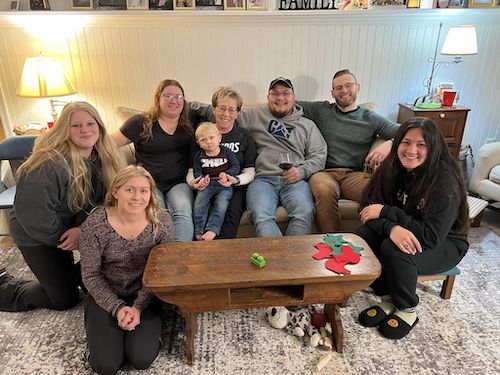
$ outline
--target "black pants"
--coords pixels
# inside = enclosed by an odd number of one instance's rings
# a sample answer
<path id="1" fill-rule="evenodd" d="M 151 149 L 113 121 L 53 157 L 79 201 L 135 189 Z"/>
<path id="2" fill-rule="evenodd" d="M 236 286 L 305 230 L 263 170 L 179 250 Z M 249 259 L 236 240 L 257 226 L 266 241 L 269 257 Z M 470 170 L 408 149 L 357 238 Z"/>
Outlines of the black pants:
<path id="1" fill-rule="evenodd" d="M 446 271 L 452 268 L 458 264 L 465 254 L 460 252 L 455 243 L 446 239 L 440 247 L 433 249 L 423 249 L 423 252 L 410 255 L 401 252 L 397 246 L 387 237 L 381 236 L 369 227 L 364 225 L 355 232 L 359 235 L 367 242 L 379 260 L 382 266 L 382 271 L 380 276 L 371 286 L 376 295 L 381 296 L 386 295 L 390 295 L 395 306 L 400 309 L 415 307 L 418 303 L 419 299 L 416 293 L 416 285 L 418 275 L 427 274 L 433 274 Z"/>
<path id="2" fill-rule="evenodd" d="M 226 211 L 226 216 L 219 235 L 217 238 L 222 239 L 235 238 L 237 233 L 241 218 L 242 215 L 246 208 L 246 186 L 242 186 L 233 189 L 233 195 L 231 199 L 228 207 Z"/>
<path id="3" fill-rule="evenodd" d="M 69 309 L 77 305 L 79 298 L 78 283 L 81 278 L 74 264 L 73 252 L 47 246 L 19 246 L 25 260 L 28 265 L 39 281 L 28 281 L 11 278 L 0 287 L 0 311 L 23 311 L 38 308 L 45 308 L 59 310 Z"/>
<path id="4" fill-rule="evenodd" d="M 89 362 L 94 371 L 101 375 L 108 374 L 116 374 L 126 358 L 136 369 L 147 369 L 157 356 L 160 348 L 160 337 L 162 324 L 161 317 L 161 306 L 158 300 L 154 299 L 148 307 L 141 314 L 140 323 L 133 331 L 124 331 L 118 326 L 116 318 L 96 304 L 93 298 L 88 293 L 84 301 L 85 325 L 87 337 L 87 342 L 90 353 Z"/>

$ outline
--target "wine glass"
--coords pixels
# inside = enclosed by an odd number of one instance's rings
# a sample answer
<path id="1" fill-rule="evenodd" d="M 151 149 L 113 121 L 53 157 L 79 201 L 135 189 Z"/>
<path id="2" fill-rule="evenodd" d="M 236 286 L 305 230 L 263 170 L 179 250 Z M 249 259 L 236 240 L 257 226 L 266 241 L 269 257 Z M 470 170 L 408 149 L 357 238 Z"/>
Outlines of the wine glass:
<path id="1" fill-rule="evenodd" d="M 280 168 L 285 171 L 290 169 L 293 165 L 292 159 L 291 158 L 291 154 L 287 152 L 280 152 L 279 154 L 278 163 Z"/>

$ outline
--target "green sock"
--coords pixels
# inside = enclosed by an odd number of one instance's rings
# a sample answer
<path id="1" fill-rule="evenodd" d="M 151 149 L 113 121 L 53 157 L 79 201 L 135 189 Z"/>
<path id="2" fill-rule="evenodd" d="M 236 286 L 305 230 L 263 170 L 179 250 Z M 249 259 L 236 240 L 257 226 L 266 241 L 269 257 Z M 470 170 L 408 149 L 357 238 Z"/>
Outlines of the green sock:
<path id="1" fill-rule="evenodd" d="M 394 315 L 398 316 L 400 318 L 404 321 L 409 325 L 412 326 L 416 320 L 417 319 L 417 315 L 414 309 L 407 309 L 410 311 L 403 311 L 399 309 L 396 308 Z"/>

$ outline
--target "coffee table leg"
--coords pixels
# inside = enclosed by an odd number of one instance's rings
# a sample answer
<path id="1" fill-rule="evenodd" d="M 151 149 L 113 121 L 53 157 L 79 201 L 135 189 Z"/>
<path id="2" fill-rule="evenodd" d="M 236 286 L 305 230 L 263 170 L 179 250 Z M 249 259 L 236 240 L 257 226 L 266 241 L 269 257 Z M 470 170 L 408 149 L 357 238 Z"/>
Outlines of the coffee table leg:
<path id="1" fill-rule="evenodd" d="M 333 339 L 337 353 L 343 353 L 343 348 L 344 332 L 342 323 L 341 318 L 339 305 L 335 304 L 325 304 L 324 311 L 325 315 L 327 319 L 331 324 Z"/>
<path id="2" fill-rule="evenodd" d="M 186 353 L 188 364 L 192 365 L 194 362 L 194 339 L 196 334 L 197 324 L 197 320 L 196 313 L 192 312 L 188 312 L 183 314 L 185 318 L 186 334 L 186 340 L 185 345 L 186 349 Z"/>

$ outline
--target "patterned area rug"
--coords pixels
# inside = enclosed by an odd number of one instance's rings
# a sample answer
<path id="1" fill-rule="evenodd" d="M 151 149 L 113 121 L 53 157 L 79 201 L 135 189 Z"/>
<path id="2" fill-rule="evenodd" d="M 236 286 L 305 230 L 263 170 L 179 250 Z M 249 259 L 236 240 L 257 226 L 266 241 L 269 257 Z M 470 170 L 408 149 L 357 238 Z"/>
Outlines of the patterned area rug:
<path id="1" fill-rule="evenodd" d="M 358 312 L 377 301 L 371 293 L 357 292 L 342 311 L 345 334 L 344 354 L 333 353 L 333 358 L 320 373 L 333 374 L 500 374 L 500 295 L 498 284 L 500 277 L 500 237 L 484 228 L 473 228 L 469 238 L 472 247 L 460 265 L 462 274 L 457 277 L 451 300 L 442 300 L 439 296 L 440 282 L 420 283 L 417 291 L 421 299 L 417 312 L 421 321 L 407 337 L 398 341 L 389 341 L 380 336 L 376 330 L 361 327 L 356 321 Z M 326 351 L 310 348 L 305 341 L 269 327 L 261 309 L 239 310 L 199 314 L 195 350 L 195 365 L 186 365 L 183 341 L 183 319 L 177 318 L 178 332 L 173 341 L 172 352 L 168 353 L 168 334 L 170 330 L 172 311 L 167 308 L 165 329 L 167 341 L 151 368 L 140 372 L 126 367 L 120 374 L 308 374 L 317 372 L 316 364 Z M 85 345 L 82 304 L 71 310 L 63 312 L 43 310 L 19 313 L 0 313 L 0 374 L 92 374 L 84 359 Z M 0 249 L 0 264 L 5 264 L 15 276 L 30 276 L 17 248 Z"/>

